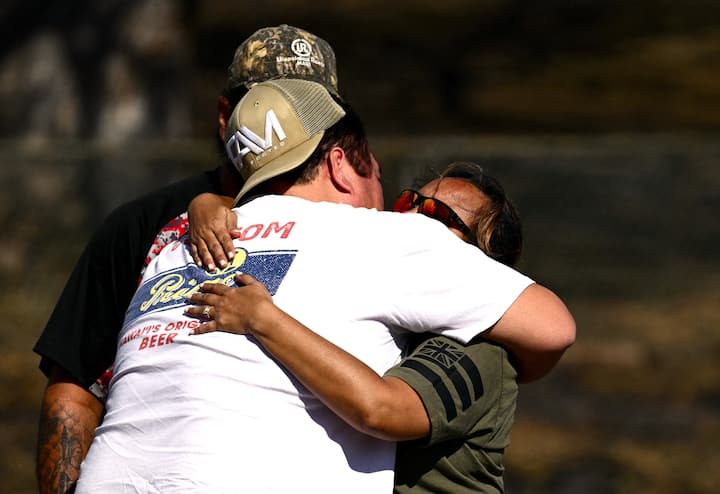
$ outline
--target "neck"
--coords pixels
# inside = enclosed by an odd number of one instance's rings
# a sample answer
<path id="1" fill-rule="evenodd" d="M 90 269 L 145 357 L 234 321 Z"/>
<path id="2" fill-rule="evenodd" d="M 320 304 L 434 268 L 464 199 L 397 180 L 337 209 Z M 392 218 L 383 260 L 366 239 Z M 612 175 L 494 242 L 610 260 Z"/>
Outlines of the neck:
<path id="1" fill-rule="evenodd" d="M 293 184 L 284 188 L 282 194 L 302 198 L 314 202 L 330 202 L 342 204 L 351 204 L 349 195 L 341 193 L 331 184 L 320 179 L 315 179 L 311 183 L 303 184 Z"/>

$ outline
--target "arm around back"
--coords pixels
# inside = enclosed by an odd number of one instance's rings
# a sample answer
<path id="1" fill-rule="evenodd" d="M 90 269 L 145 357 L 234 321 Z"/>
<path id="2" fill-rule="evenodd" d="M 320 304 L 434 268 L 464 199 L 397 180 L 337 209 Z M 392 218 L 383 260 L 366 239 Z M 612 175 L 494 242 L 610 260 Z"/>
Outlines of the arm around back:
<path id="1" fill-rule="evenodd" d="M 276 306 L 262 283 L 244 274 L 235 276 L 240 287 L 233 288 L 220 284 L 204 284 L 200 292 L 192 294 L 189 301 L 199 304 L 185 311 L 191 316 L 202 316 L 203 305 L 213 306 L 213 319 L 197 328 L 194 333 L 199 334 L 214 331 L 222 331 L 239 334 L 250 334 L 287 369 L 327 406 L 356 430 L 380 439 L 397 441 L 426 437 L 430 431 L 430 422 L 422 402 L 416 392 L 401 379 L 394 377 L 382 377 L 363 362 L 313 331 Z"/>
<path id="2" fill-rule="evenodd" d="M 264 323 L 255 325 L 250 333 L 258 339 L 265 349 L 279 360 L 314 394 L 339 416 L 358 431 L 381 439 L 394 441 L 415 439 L 427 436 L 430 431 L 430 422 L 421 400 L 412 388 L 400 379 L 393 377 L 381 377 L 361 361 L 315 333 L 275 306 L 268 304 L 266 314 L 273 310 L 277 313 L 274 318 L 267 317 Z"/>
<path id="3" fill-rule="evenodd" d="M 565 351 L 574 343 L 576 335 L 575 321 L 564 303 L 550 290 L 538 284 L 532 284 L 525 289 L 494 326 L 483 335 L 491 340 L 503 345 L 512 353 L 517 361 L 519 378 L 519 382 L 530 382 L 542 378 L 555 366 Z"/>

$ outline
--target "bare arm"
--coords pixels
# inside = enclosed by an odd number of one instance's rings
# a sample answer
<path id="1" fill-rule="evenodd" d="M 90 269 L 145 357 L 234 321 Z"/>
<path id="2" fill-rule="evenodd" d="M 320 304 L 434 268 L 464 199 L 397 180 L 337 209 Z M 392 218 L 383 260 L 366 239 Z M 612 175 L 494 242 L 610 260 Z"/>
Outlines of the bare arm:
<path id="1" fill-rule="evenodd" d="M 234 248 L 231 236 L 233 231 L 237 226 L 237 219 L 231 208 L 234 198 L 208 193 L 198 195 L 192 200 L 188 208 L 191 242 L 191 252 L 196 263 L 200 266 L 205 266 L 210 271 L 214 271 L 217 263 L 222 269 L 226 266 L 228 261 L 234 257 Z"/>
<path id="2" fill-rule="evenodd" d="M 533 284 L 526 288 L 491 330 L 484 333 L 485 337 L 502 345 L 512 352 L 518 363 L 519 382 L 529 382 L 537 380 L 546 375 L 556 364 L 564 353 L 575 341 L 576 329 L 574 319 L 563 302 L 551 291 L 537 284 Z"/>
<path id="3" fill-rule="evenodd" d="M 237 275 L 239 289 L 217 284 L 204 284 L 202 293 L 192 294 L 190 301 L 201 305 L 189 308 L 188 314 L 200 317 L 205 304 L 213 307 L 211 314 L 213 319 L 195 330 L 196 334 L 218 331 L 252 335 L 317 397 L 351 426 L 364 433 L 385 440 L 409 440 L 427 436 L 430 431 L 430 423 L 422 402 L 413 389 L 399 378 L 381 377 L 361 361 L 312 331 L 274 305 L 271 297 L 263 285 L 249 275 Z"/>
<path id="4" fill-rule="evenodd" d="M 42 402 L 39 427 L 36 463 L 36 472 L 40 494 L 49 494 L 72 493 L 79 475 L 80 465 L 87 453 L 103 413 L 103 405 L 87 390 L 74 380 L 61 367 L 55 366 L 51 372 Z"/>

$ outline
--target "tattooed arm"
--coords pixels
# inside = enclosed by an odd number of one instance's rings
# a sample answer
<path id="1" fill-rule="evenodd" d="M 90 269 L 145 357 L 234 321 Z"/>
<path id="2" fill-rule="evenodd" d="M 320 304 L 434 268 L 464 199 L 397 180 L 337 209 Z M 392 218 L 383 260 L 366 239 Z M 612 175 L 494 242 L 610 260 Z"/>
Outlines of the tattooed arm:
<path id="1" fill-rule="evenodd" d="M 80 465 L 88 450 L 94 436 L 95 429 L 100 422 L 103 411 L 103 406 L 98 399 L 67 374 L 62 368 L 55 366 L 51 372 L 43 398 L 40 417 L 36 464 L 36 472 L 40 494 L 62 494 L 74 492 L 75 484 L 80 474 Z"/>

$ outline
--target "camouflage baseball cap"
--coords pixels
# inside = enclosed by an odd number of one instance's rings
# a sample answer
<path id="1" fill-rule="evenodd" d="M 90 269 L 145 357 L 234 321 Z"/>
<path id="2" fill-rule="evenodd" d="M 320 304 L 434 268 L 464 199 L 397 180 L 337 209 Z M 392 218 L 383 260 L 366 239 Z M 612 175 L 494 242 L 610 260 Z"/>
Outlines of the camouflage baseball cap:
<path id="1" fill-rule="evenodd" d="M 278 26 L 259 29 L 244 41 L 236 50 L 233 61 L 228 70 L 229 74 L 227 88 L 231 90 L 241 85 L 250 88 L 253 84 L 270 80 L 285 78 L 302 79 L 320 83 L 333 94 L 338 95 L 338 89 L 335 54 L 330 45 L 324 40 L 300 28 L 283 24 Z"/>

